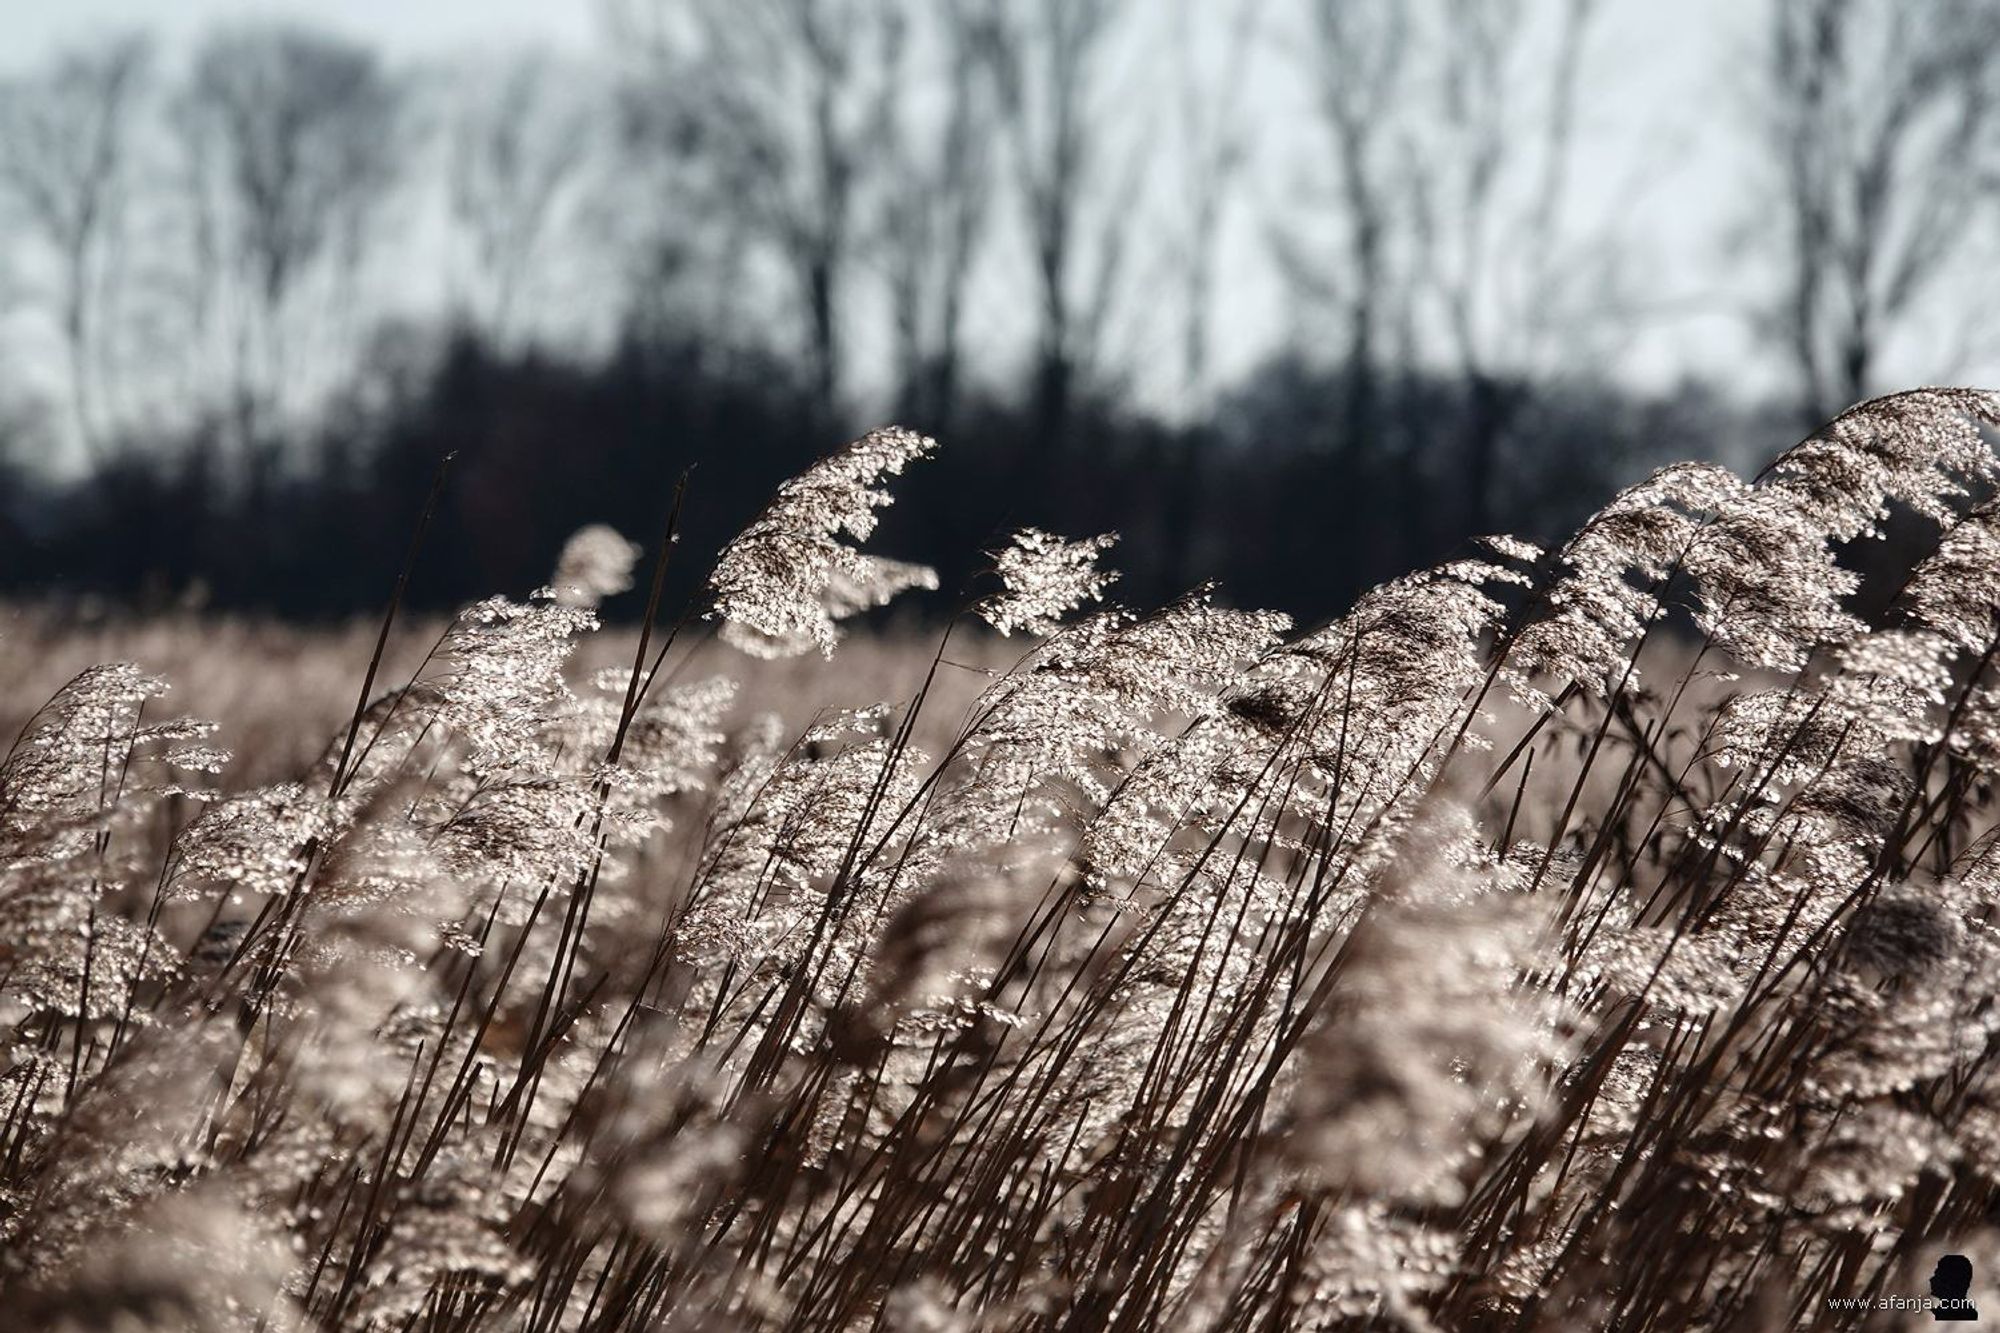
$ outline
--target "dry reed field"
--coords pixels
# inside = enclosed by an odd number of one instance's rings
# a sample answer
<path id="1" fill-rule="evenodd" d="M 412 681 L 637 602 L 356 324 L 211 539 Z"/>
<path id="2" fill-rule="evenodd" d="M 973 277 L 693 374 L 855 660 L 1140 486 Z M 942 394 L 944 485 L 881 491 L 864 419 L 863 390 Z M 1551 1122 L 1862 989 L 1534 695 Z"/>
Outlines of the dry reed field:
<path id="1" fill-rule="evenodd" d="M 1104 539 L 1018 533 L 958 618 L 925 639 L 843 639 L 841 622 L 935 578 L 864 549 L 892 478 L 935 446 L 901 430 L 876 431 L 800 474 L 719 554 L 579 532 L 541 591 L 335 633 L 191 618 L 79 628 L 21 608 L 0 636 L 18 734 L 0 776 L 0 1327 L 25 1330 L 573 1330 L 1736 1330 L 1929 1324 L 1917 1297 L 1997 1293 L 2000 909 L 2000 504 L 1983 424 L 2000 421 L 2000 395 L 1932 388 L 1858 405 L 1748 481 L 1706 464 L 1674 465 L 1620 494 L 1554 549 L 1496 536 L 1466 558 L 1383 585 L 1317 629 L 1196 593 L 1153 611 L 1115 607 Z M 1866 623 L 1847 556 L 1895 511 L 1929 519 L 1928 540 Z M 653 589 L 642 630 L 598 630 L 595 607 L 634 582 Z M 658 606 L 667 561 L 713 562 L 698 605 Z"/>

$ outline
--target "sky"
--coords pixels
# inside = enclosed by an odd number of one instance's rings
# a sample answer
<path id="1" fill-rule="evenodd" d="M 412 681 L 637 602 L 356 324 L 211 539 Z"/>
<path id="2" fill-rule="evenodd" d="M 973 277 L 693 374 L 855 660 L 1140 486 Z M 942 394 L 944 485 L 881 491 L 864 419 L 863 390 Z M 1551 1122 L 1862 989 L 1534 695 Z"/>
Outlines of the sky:
<path id="1" fill-rule="evenodd" d="M 217 21 L 252 18 L 305 20 L 374 41 L 392 55 L 436 55 L 470 44 L 555 43 L 581 51 L 591 45 L 599 25 L 592 0 L 0 0 L 6 43 L 0 59 L 13 66 L 32 64 L 54 47 L 105 30 L 144 28 L 171 40 L 184 40 Z"/>
<path id="2" fill-rule="evenodd" d="M 1748 314 L 1773 285 L 1770 258 L 1745 244 L 1744 219 L 1754 214 L 1757 174 L 1744 123 L 1761 6 L 1736 0 L 1685 0 L 1672 6 L 1637 0 L 1606 0 L 1586 53 L 1570 211 L 1571 226 L 1617 236 L 1624 257 L 1614 298 L 1629 310 L 1630 337 L 1611 340 L 1612 374 L 1646 388 L 1667 388 L 1688 374 L 1720 376 L 1747 395 L 1776 391 L 1781 370 L 1760 349 Z M 298 17 L 369 41 L 393 61 L 416 62 L 470 49 L 541 46 L 585 56 L 605 48 L 600 4 L 589 0 L 0 0 L 0 70 L 31 65 L 61 45 L 107 29 L 145 27 L 164 37 L 170 50 L 218 20 Z M 1225 228 L 1216 326 L 1217 372 L 1225 378 L 1248 368 L 1281 337 L 1286 302 L 1268 258 L 1266 222 L 1282 198 L 1235 209 Z M 1258 151 L 1280 161 L 1264 188 L 1283 192 L 1292 161 L 1311 158 L 1312 115 L 1299 90 L 1274 81 L 1254 89 L 1247 109 Z M 1977 374 L 1983 356 L 1962 346 L 1961 329 L 1941 322 L 1888 351 L 1886 376 L 1926 383 Z M 1147 364 L 1172 361 L 1165 333 L 1141 321 L 1131 351 L 1143 384 Z M 1142 12 L 1164 14 L 1167 0 L 1142 0 Z"/>

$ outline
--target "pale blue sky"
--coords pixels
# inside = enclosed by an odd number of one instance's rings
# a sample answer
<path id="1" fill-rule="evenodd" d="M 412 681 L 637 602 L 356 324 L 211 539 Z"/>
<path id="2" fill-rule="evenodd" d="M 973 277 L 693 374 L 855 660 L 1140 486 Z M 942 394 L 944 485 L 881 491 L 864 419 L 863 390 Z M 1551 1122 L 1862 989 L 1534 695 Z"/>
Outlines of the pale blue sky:
<path id="1" fill-rule="evenodd" d="M 1662 387 L 1685 373 L 1716 375 L 1752 394 L 1778 387 L 1778 374 L 1752 334 L 1747 314 L 1771 285 L 1770 258 L 1750 244 L 1758 176 L 1741 122 L 1763 7 L 1745 0 L 1688 0 L 1669 6 L 1645 0 L 1607 0 L 1587 51 L 1575 169 L 1567 212 L 1573 229 L 1614 237 L 1621 256 L 1617 303 L 1630 311 L 1630 336 L 1607 343 L 1607 370 L 1642 384 Z M 56 46 L 106 28 L 145 27 L 163 35 L 170 50 L 216 20 L 295 16 L 372 41 L 393 61 L 429 59 L 470 48 L 543 46 L 585 55 L 603 49 L 603 25 L 596 0 L 0 0 L 0 68 L 34 63 Z M 1297 85 L 1260 77 L 1248 107 L 1258 152 L 1268 160 L 1250 201 L 1235 210 L 1226 232 L 1217 318 L 1218 371 L 1225 376 L 1244 369 L 1270 348 L 1283 327 L 1284 296 L 1267 260 L 1267 225 L 1273 213 L 1291 206 L 1291 182 L 1312 165 L 1311 114 Z M 1933 318 L 1887 350 L 1885 378 L 1928 382 L 1973 377 L 1995 360 L 1971 321 L 1971 298 L 1947 300 Z M 1141 320 L 1129 352 L 1143 381 L 1146 365 L 1170 362 L 1172 340 L 1161 323 Z M 1279 67 L 1292 58 L 1279 37 L 1265 56 Z M 1166 0 L 1141 0 L 1145 15 L 1164 14 Z"/>
<path id="2" fill-rule="evenodd" d="M 379 42 L 390 53 L 433 54 L 472 42 L 553 42 L 583 50 L 596 33 L 596 6 L 589 0 L 0 0 L 0 50 L 9 64 L 33 60 L 53 46 L 102 29 L 145 28 L 172 39 L 184 38 L 218 19 L 291 18 L 307 20 Z"/>

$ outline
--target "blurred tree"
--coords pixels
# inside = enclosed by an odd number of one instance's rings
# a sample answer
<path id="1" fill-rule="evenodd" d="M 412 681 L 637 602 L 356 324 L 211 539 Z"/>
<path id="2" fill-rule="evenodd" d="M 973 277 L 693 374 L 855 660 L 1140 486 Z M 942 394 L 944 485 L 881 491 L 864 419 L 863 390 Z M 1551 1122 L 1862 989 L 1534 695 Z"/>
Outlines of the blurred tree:
<path id="1" fill-rule="evenodd" d="M 1147 144 L 1121 145 L 1113 152 L 1102 87 L 1103 65 L 1121 18 L 1128 9 L 1127 0 L 987 0 L 983 35 L 998 94 L 997 105 L 1009 144 L 1033 258 L 1037 305 L 1031 393 L 1034 410 L 1033 434 L 1022 454 L 1023 474 L 1049 480 L 1065 447 L 1076 402 L 1087 389 L 1101 387 L 1108 322 L 1123 291 L 1130 240 L 1140 215 L 1139 194 L 1147 163 Z"/>
<path id="2" fill-rule="evenodd" d="M 1266 0 L 1235 0 L 1226 6 L 1177 0 L 1171 12 L 1176 120 L 1183 148 L 1178 174 L 1179 205 L 1173 212 L 1172 259 L 1181 290 L 1180 364 L 1172 436 L 1162 444 L 1164 544 L 1162 558 L 1169 587 L 1177 593 L 1200 578 L 1192 534 L 1200 527 L 1205 473 L 1217 444 L 1213 336 L 1217 276 L 1223 229 L 1233 204 L 1239 204 L 1241 179 L 1252 158 L 1246 103 L 1252 85 L 1250 70 Z"/>
<path id="3" fill-rule="evenodd" d="M 1225 6 L 1176 0 L 1172 10 L 1176 118 L 1185 152 L 1179 175 L 1181 190 L 1176 256 L 1182 291 L 1180 414 L 1185 419 L 1199 419 L 1212 410 L 1212 329 L 1219 242 L 1228 209 L 1238 198 L 1237 186 L 1251 155 L 1245 98 L 1252 85 L 1249 66 L 1266 0 L 1236 0 Z"/>
<path id="4" fill-rule="evenodd" d="M 1990 0 L 1937 0 L 1917 7 L 1891 0 L 1774 0 L 1763 88 L 1764 149 L 1782 187 L 1783 288 L 1767 325 L 1792 366 L 1802 423 L 1809 430 L 1870 392 L 1879 354 L 1990 215 L 2000 77 L 2000 4 Z"/>
<path id="5" fill-rule="evenodd" d="M 89 462 L 102 464 L 111 430 L 97 402 L 98 354 L 109 265 L 125 218 L 121 212 L 137 108 L 144 89 L 151 48 L 140 36 L 121 36 L 60 53 L 48 68 L 0 82 L 0 189 L 31 233 L 52 256 L 52 300 L 64 350 L 72 426 Z"/>
<path id="6" fill-rule="evenodd" d="M 613 10 L 622 46 L 636 71 L 628 87 L 628 121 L 638 142 L 674 160 L 680 207 L 692 203 L 718 226 L 744 233 L 775 256 L 793 288 L 817 429 L 840 420 L 849 293 L 859 247 L 861 210 L 897 88 L 893 52 L 905 21 L 901 0 L 626 0 Z"/>
<path id="7" fill-rule="evenodd" d="M 1400 376 L 1424 362 L 1450 366 L 1457 381 L 1459 530 L 1476 533 L 1492 528 L 1503 483 L 1522 474 L 1543 483 L 1526 460 L 1507 460 L 1505 449 L 1532 385 L 1578 371 L 1588 360 L 1588 338 L 1604 298 L 1603 258 L 1577 242 L 1564 225 L 1580 72 L 1598 0 L 1530 7 L 1521 0 L 1315 0 L 1309 11 L 1308 71 L 1335 168 L 1329 207 L 1337 239 L 1332 256 L 1316 251 L 1301 228 L 1280 235 L 1280 259 L 1297 285 L 1342 313 L 1347 366 L 1338 467 L 1353 468 L 1357 450 L 1401 450 L 1408 486 L 1422 462 L 1406 451 L 1436 439 L 1437 403 L 1401 393 L 1390 412 L 1382 367 L 1385 341 Z"/>
<path id="8" fill-rule="evenodd" d="M 454 297 L 455 319 L 483 330 L 493 342 L 505 346 L 522 331 L 521 301 L 593 162 L 593 140 L 604 110 L 565 77 L 566 71 L 545 53 L 528 53 L 495 62 L 482 61 L 462 67 L 445 125 L 446 177 L 450 218 L 467 243 Z"/>
<path id="9" fill-rule="evenodd" d="M 394 182 L 406 144 L 397 130 L 403 92 L 369 49 L 323 33 L 288 27 L 240 27 L 212 32 L 197 51 L 173 121 L 181 139 L 193 226 L 197 325 L 218 332 L 227 350 L 231 428 L 239 450 L 262 467 L 307 374 L 302 345 L 334 335 L 331 322 L 350 312 L 356 278 L 370 245 L 375 214 Z M 308 302 L 302 288 L 316 275 L 324 280 Z M 321 365 L 323 375 L 342 368 Z"/>
<path id="10" fill-rule="evenodd" d="M 983 25 L 976 0 L 940 0 L 892 27 L 890 79 L 902 91 L 885 104 L 885 139 L 877 147 L 884 179 L 875 199 L 877 240 L 887 276 L 893 329 L 895 416 L 943 434 L 952 428 L 962 386 L 964 322 L 974 264 L 990 230 L 993 89 L 981 66 Z"/>
<path id="11" fill-rule="evenodd" d="M 1411 98 L 1405 85 L 1412 57 L 1411 14 L 1405 6 L 1314 0 L 1309 11 L 1311 40 L 1306 45 L 1311 89 L 1332 150 L 1335 184 L 1331 210 L 1340 231 L 1340 256 L 1330 264 L 1309 250 L 1295 230 L 1276 235 L 1279 264 L 1293 285 L 1340 311 L 1345 325 L 1347 378 L 1340 448 L 1342 465 L 1351 466 L 1358 450 L 1379 446 L 1382 434 L 1380 381 L 1384 322 L 1392 322 L 1407 331 L 1414 285 L 1390 271 L 1402 258 L 1389 250 L 1395 219 L 1405 211 L 1419 166 L 1410 138 Z"/>

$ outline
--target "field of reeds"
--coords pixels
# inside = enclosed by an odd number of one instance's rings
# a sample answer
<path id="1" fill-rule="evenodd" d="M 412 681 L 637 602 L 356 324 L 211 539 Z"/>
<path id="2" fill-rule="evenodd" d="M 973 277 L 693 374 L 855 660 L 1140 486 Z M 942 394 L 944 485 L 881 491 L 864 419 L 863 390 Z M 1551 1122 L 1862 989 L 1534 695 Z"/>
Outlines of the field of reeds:
<path id="1" fill-rule="evenodd" d="M 1619 495 L 1555 549 L 1496 536 L 1455 562 L 1383 585 L 1319 628 L 1196 592 L 1160 609 L 1118 608 L 1104 539 L 1018 533 L 952 622 L 923 638 L 843 638 L 843 621 L 936 579 L 864 549 L 892 478 L 935 446 L 901 430 L 876 431 L 781 486 L 768 509 L 720 553 L 675 543 L 670 496 L 652 548 L 588 528 L 561 552 L 549 587 L 430 621 L 402 612 L 339 633 L 190 618 L 81 626 L 24 608 L 0 624 L 11 745 L 0 772 L 0 1328 L 41 1331 L 554 1330 L 1744 1330 L 1929 1324 L 1921 1296 L 1999 1300 L 2000 821 L 2000 504 L 1983 424 L 2000 420 L 2000 395 L 1925 389 L 1859 405 L 1746 481 L 1711 465 L 1675 465 Z M 1857 556 L 1893 514 L 1927 535 L 1859 617 Z M 641 628 L 598 629 L 597 605 L 634 584 L 652 590 Z M 668 561 L 711 566 L 697 605 L 659 606 Z"/>

